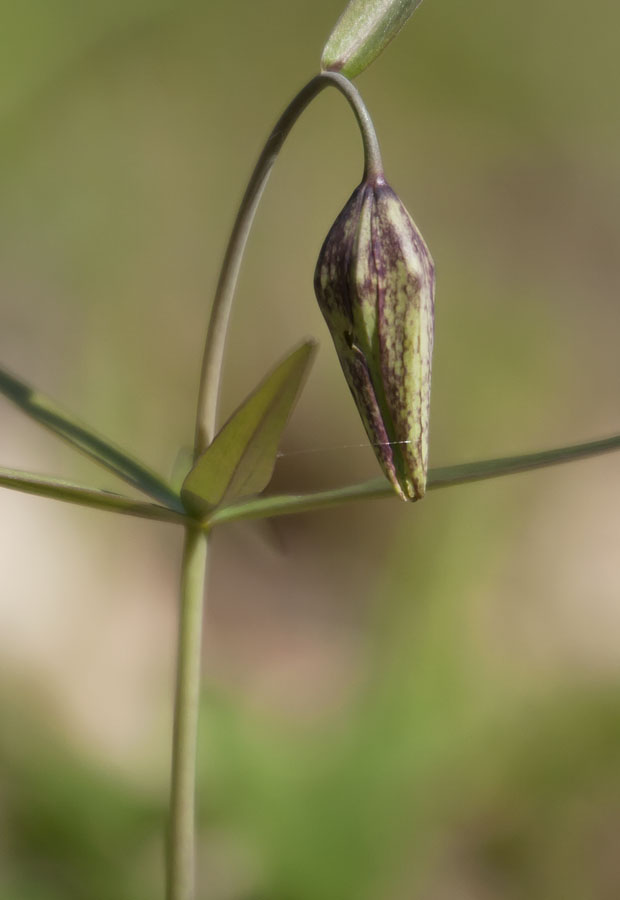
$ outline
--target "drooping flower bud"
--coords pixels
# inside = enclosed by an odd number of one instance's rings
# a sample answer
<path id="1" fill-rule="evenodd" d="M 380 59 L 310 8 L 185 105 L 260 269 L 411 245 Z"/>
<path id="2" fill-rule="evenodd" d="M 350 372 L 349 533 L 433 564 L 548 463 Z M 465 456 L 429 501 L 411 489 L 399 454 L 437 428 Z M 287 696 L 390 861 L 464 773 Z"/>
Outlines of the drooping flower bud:
<path id="1" fill-rule="evenodd" d="M 315 293 L 333 339 L 345 376 L 372 445 L 386 476 L 403 500 L 421 499 L 425 492 L 427 470 L 431 368 L 434 322 L 434 264 L 424 240 L 403 204 L 382 177 L 374 177 L 364 182 L 356 189 L 333 225 L 321 249 L 315 273 Z"/>

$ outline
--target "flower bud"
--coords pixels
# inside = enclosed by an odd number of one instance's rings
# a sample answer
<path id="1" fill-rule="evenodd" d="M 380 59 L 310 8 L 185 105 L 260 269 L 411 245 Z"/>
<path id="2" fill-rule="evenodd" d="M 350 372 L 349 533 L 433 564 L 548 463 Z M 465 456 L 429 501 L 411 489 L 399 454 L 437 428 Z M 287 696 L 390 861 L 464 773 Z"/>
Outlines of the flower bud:
<path id="1" fill-rule="evenodd" d="M 345 376 L 372 445 L 386 476 L 403 500 L 421 499 L 425 492 L 428 455 L 429 408 L 434 319 L 434 265 L 424 240 L 403 204 L 381 176 L 362 182 L 354 192 L 332 227 L 321 249 L 315 273 L 315 292 L 321 309 L 331 333 Z"/>

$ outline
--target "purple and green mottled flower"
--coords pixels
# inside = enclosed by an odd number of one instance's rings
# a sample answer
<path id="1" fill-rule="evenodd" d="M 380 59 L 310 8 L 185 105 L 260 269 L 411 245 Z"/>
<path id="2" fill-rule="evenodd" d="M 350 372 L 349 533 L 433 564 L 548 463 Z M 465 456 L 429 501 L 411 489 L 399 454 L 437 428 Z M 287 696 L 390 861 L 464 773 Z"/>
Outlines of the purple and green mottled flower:
<path id="1" fill-rule="evenodd" d="M 428 457 L 429 411 L 434 322 L 434 265 L 426 244 L 411 217 L 397 196 L 380 175 L 365 181 L 356 189 L 333 225 L 321 249 L 315 273 L 315 289 L 318 301 L 331 333 L 345 376 L 370 440 L 386 476 L 402 499 L 419 500 L 425 493 Z"/>

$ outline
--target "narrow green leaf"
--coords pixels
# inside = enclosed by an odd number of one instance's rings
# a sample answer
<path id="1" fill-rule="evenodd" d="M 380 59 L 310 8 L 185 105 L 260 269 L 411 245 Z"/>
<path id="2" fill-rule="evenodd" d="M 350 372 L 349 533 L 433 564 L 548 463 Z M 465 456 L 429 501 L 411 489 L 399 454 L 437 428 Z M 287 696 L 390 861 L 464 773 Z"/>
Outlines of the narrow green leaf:
<path id="1" fill-rule="evenodd" d="M 488 479 L 561 464 L 620 450 L 620 435 L 614 435 L 607 438 L 529 454 L 493 459 L 433 469 L 430 473 L 429 486 L 432 489 Z"/>
<path id="2" fill-rule="evenodd" d="M 348 502 L 361 500 L 396 497 L 393 487 L 384 477 L 358 484 L 309 494 L 288 495 L 254 498 L 215 510 L 208 520 L 209 526 L 247 519 L 257 519 L 309 512 L 341 505 Z M 530 454 L 467 463 L 449 467 L 430 469 L 427 488 L 431 490 L 518 473 L 582 459 L 620 450 L 620 435 L 615 435 L 604 439 Z"/>
<path id="3" fill-rule="evenodd" d="M 315 350 L 315 341 L 306 341 L 272 371 L 234 413 L 196 463 L 184 482 L 181 495 L 188 509 L 202 516 L 221 503 L 260 493 L 268 484 L 273 472 L 280 437 L 297 399 Z"/>
<path id="4" fill-rule="evenodd" d="M 349 78 L 355 77 L 375 59 L 395 36 L 422 1 L 420 0 L 350 0 L 332 32 L 324 49 L 321 61 L 322 70 L 326 70 L 339 72 Z"/>
<path id="5" fill-rule="evenodd" d="M 172 509 L 182 513 L 183 509 L 179 496 L 161 477 L 125 452 L 91 430 L 57 405 L 52 399 L 37 391 L 0 368 L 0 392 L 31 417 L 131 485 Z"/>
<path id="6" fill-rule="evenodd" d="M 0 467 L 0 487 L 92 508 L 144 518 L 184 524 L 189 520 L 183 515 L 163 506 L 134 500 L 112 492 L 95 489 L 79 485 L 57 478 L 39 476 L 17 470 Z"/>

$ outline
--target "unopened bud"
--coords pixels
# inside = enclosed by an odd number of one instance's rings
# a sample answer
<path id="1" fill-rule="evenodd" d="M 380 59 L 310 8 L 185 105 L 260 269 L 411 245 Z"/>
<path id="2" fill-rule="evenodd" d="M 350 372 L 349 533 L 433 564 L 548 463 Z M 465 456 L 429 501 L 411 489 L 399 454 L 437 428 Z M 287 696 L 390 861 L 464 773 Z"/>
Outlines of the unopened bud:
<path id="1" fill-rule="evenodd" d="M 315 273 L 315 290 L 319 304 L 328 325 L 347 381 L 371 443 L 385 474 L 399 495 L 406 500 L 420 499 L 425 493 L 427 471 L 431 367 L 434 321 L 434 266 L 427 246 L 405 207 L 383 178 L 379 177 L 364 182 L 356 189 L 333 225 L 321 249 Z"/>

